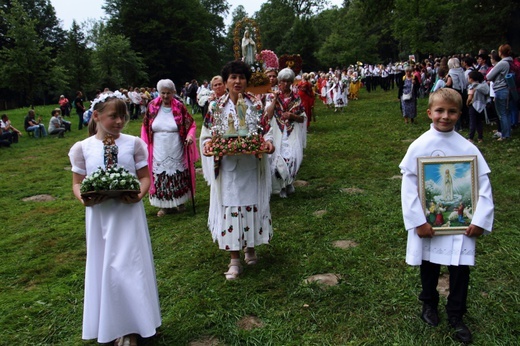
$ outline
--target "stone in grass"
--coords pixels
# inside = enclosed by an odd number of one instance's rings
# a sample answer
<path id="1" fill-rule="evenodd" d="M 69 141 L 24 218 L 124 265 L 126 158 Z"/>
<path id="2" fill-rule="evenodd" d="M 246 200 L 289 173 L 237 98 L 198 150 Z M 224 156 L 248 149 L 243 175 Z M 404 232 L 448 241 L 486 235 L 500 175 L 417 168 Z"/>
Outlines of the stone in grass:
<path id="1" fill-rule="evenodd" d="M 357 245 L 359 244 L 351 240 L 340 240 L 333 242 L 333 246 L 338 248 L 345 249 L 346 249 L 359 246 Z"/>
<path id="2" fill-rule="evenodd" d="M 202 175 L 203 173 L 203 172 L 202 168 L 196 168 L 195 170 L 196 174 Z"/>
<path id="3" fill-rule="evenodd" d="M 440 275 L 438 282 L 437 291 L 438 289 L 439 294 L 445 297 L 448 297 L 449 293 L 449 275 L 448 273 L 444 273 Z"/>
<path id="4" fill-rule="evenodd" d="M 350 194 L 359 194 L 365 192 L 363 191 L 365 190 L 354 187 L 351 187 L 353 188 L 343 188 L 339 191 Z"/>
<path id="5" fill-rule="evenodd" d="M 321 217 L 327 213 L 327 211 L 325 210 L 320 210 L 316 211 L 312 214 L 317 217 Z"/>
<path id="6" fill-rule="evenodd" d="M 190 346 L 216 346 L 221 345 L 220 341 L 216 338 L 212 336 L 205 336 L 200 339 L 193 341 L 188 344 Z"/>
<path id="7" fill-rule="evenodd" d="M 306 181 L 302 180 L 297 180 L 293 182 L 293 186 L 296 187 L 304 187 L 309 185 L 310 184 Z"/>
<path id="8" fill-rule="evenodd" d="M 240 319 L 237 323 L 237 325 L 240 329 L 245 330 L 250 330 L 258 328 L 262 328 L 265 324 L 256 316 L 252 315 L 248 315 Z"/>
<path id="9" fill-rule="evenodd" d="M 72 169 L 72 166 L 66 166 L 65 165 L 64 170 L 69 171 L 73 170 Z"/>
<path id="10" fill-rule="evenodd" d="M 22 199 L 25 202 L 31 201 L 40 202 L 54 201 L 55 199 L 53 196 L 45 194 L 40 194 L 42 195 L 36 195 Z"/>
<path id="11" fill-rule="evenodd" d="M 391 177 L 390 180 L 400 180 L 402 179 L 402 175 L 395 175 Z"/>
<path id="12" fill-rule="evenodd" d="M 314 282 L 328 286 L 334 286 L 338 284 L 339 282 L 340 277 L 338 275 L 330 273 L 325 273 L 327 274 L 318 274 L 310 276 L 306 279 L 303 281 L 307 284 L 313 283 Z"/>

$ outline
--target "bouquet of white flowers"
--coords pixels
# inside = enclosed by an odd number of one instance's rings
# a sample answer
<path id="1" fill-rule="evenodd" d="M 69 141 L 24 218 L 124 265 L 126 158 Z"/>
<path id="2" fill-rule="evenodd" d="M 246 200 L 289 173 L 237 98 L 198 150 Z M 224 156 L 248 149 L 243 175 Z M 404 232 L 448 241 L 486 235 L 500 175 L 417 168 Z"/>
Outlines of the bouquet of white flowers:
<path id="1" fill-rule="evenodd" d="M 133 193 L 140 193 L 140 183 L 138 179 L 127 170 L 124 168 L 116 165 L 105 169 L 100 167 L 82 181 L 80 188 L 81 195 L 100 194 L 106 194 L 112 196 L 117 196 L 124 192 Z"/>

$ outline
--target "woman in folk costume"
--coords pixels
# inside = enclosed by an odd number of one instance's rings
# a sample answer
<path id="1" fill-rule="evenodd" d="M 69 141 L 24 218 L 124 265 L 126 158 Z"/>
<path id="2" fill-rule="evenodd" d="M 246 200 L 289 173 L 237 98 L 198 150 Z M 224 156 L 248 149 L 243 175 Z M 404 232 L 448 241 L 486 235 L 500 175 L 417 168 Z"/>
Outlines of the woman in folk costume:
<path id="1" fill-rule="evenodd" d="M 231 257 L 228 271 L 224 273 L 227 280 L 237 279 L 242 270 L 240 259 L 240 250 L 245 249 L 245 261 L 248 266 L 257 263 L 256 246 L 269 243 L 272 236 L 272 228 L 269 202 L 271 190 L 271 179 L 268 156 L 265 152 L 259 158 L 255 155 L 227 155 L 215 157 L 214 166 L 203 165 L 204 176 L 211 186 L 208 225 L 214 240 L 218 242 L 219 248 L 229 252 Z M 244 91 L 251 76 L 251 71 L 248 65 L 241 61 L 231 61 L 224 66 L 221 75 L 226 84 L 228 92 L 218 100 L 218 103 L 210 108 L 201 131 L 201 143 L 203 143 L 203 155 L 212 156 L 213 136 L 230 134 L 239 132 L 244 116 L 248 133 L 260 133 L 268 127 L 263 116 L 263 107 L 261 98 Z M 271 132 L 263 133 L 265 151 L 271 154 L 274 150 Z"/>
<path id="2" fill-rule="evenodd" d="M 318 81 L 319 97 L 320 99 L 323 103 L 325 106 L 327 103 L 327 76 L 325 73 L 321 73 L 319 78 Z"/>
<path id="3" fill-rule="evenodd" d="M 305 109 L 305 113 L 307 118 L 307 128 L 309 128 L 312 117 L 314 105 L 315 97 L 313 86 L 310 81 L 310 75 L 307 73 L 303 73 L 301 82 L 298 85 L 298 94 Z M 314 120 L 315 122 L 315 117 Z"/>
<path id="4" fill-rule="evenodd" d="M 348 101 L 347 98 L 347 93 L 348 84 L 347 79 L 338 73 L 333 79 L 332 89 L 333 95 L 333 101 L 335 109 L 334 111 L 337 112 L 339 109 L 342 113 L 344 107 L 346 106 Z"/>
<path id="5" fill-rule="evenodd" d="M 273 93 L 266 101 L 266 113 L 270 121 L 271 127 L 273 132 L 275 151 L 270 157 L 272 178 L 273 193 L 279 193 L 281 198 L 286 198 L 288 194 L 294 193 L 294 189 L 293 182 L 301 164 L 303 157 L 303 150 L 306 145 L 306 127 L 305 123 L 307 120 L 301 100 L 299 96 L 291 91 L 291 86 L 295 77 L 294 72 L 289 68 L 285 68 L 279 72 L 278 77 L 280 89 L 277 93 Z"/>
<path id="6" fill-rule="evenodd" d="M 350 99 L 354 100 L 358 100 L 359 92 L 359 91 L 361 87 L 361 79 L 359 75 L 356 67 L 355 67 L 351 70 L 349 70 L 350 74 L 349 75 L 350 83 L 350 87 L 349 91 Z"/>
<path id="7" fill-rule="evenodd" d="M 334 106 L 333 92 L 334 76 L 334 75 L 330 73 L 326 75 L 325 91 L 326 97 L 326 104 L 328 108 L 330 108 Z"/>
<path id="8" fill-rule="evenodd" d="M 147 143 L 149 155 L 148 160 L 148 167 L 150 171 L 151 183 L 149 193 L 149 198 L 151 205 L 161 208 L 156 216 L 161 217 L 184 207 L 184 203 L 188 201 L 195 194 L 195 173 L 194 162 L 200 158 L 195 142 L 196 134 L 196 125 L 194 119 L 188 112 L 184 104 L 174 97 L 176 91 L 174 83 L 168 79 L 158 81 L 157 88 L 159 96 L 150 102 L 143 120 L 141 132 L 141 138 Z"/>

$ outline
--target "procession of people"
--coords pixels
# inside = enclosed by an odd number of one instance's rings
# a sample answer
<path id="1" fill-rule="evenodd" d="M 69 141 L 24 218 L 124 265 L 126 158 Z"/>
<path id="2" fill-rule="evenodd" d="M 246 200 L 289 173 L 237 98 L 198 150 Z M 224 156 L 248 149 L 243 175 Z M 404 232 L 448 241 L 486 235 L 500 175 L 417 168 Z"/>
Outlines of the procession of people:
<path id="1" fill-rule="evenodd" d="M 289 199 L 296 193 L 298 173 L 305 161 L 308 134 L 314 130 L 310 123 L 319 121 L 314 102 L 321 100 L 333 117 L 348 117 L 350 105 L 363 103 L 363 97 L 379 88 L 384 92 L 396 92 L 400 111 L 406 127 L 416 123 L 418 98 L 428 97 L 427 115 L 432 121 L 430 129 L 412 143 L 399 167 L 404 177 L 401 192 L 404 224 L 408 235 L 406 263 L 420 267 L 422 312 L 420 316 L 430 327 L 439 325 L 437 282 L 440 265 L 446 265 L 454 279 L 447 306 L 447 314 L 456 339 L 464 343 L 472 342 L 472 334 L 463 321 L 469 283 L 469 266 L 474 265 L 476 238 L 492 231 L 494 208 L 488 167 L 477 145 L 483 142 L 483 121 L 489 122 L 495 112 L 498 142 L 507 141 L 518 122 L 518 110 L 507 93 L 506 77 L 510 64 L 516 64 L 510 45 L 501 45 L 488 64 L 486 54 L 479 54 L 477 59 L 465 56 L 372 64 L 359 61 L 324 71 L 304 71 L 291 64 L 280 65 L 276 55 L 267 63 L 262 61 L 254 31 L 246 26 L 240 44 L 240 58 L 227 62 L 211 80 L 185 82 L 179 90 L 170 78 L 159 79 L 155 88 L 133 88 L 99 92 L 86 109 L 83 92 L 78 90 L 72 106 L 64 95 L 59 99 L 60 107 L 53 110 L 48 133 L 34 110 L 30 110 L 25 120 L 25 132 L 37 138 L 55 134 L 62 138 L 71 123 L 63 119 L 75 107 L 78 117 L 78 131 L 87 124 L 90 137 L 74 144 L 69 153 L 73 176 L 73 194 L 85 208 L 85 224 L 87 240 L 83 338 L 124 345 L 136 345 L 139 337 L 151 337 L 162 323 L 153 256 L 144 205 L 146 200 L 156 210 L 151 217 L 168 218 L 187 211 L 186 203 L 195 207 L 197 162 L 209 190 L 207 213 L 208 235 L 230 260 L 220 274 L 228 281 L 236 280 L 262 260 L 256 250 L 274 241 L 277 221 L 271 217 L 271 198 Z M 431 150 L 439 150 L 449 156 L 473 155 L 478 158 L 477 172 L 479 205 L 468 218 L 468 205 L 457 192 L 459 178 L 453 169 L 443 167 L 442 192 L 423 203 L 418 191 L 419 158 L 426 157 Z M 139 188 L 115 194 L 85 194 L 81 184 L 95 176 L 98 166 L 108 170 L 118 167 L 139 182 Z M 251 64 L 264 63 L 265 78 L 261 93 L 253 89 Z M 2 127 L 11 143 L 16 143 L 23 134 L 12 126 L 7 115 L 2 115 Z M 123 135 L 124 125 L 132 120 L 140 123 L 140 136 Z M 434 233 L 450 226 L 450 222 L 466 227 L 462 232 L 436 237 Z M 465 127 L 470 129 L 466 139 L 458 132 Z M 442 255 L 433 251 L 432 245 L 442 248 Z M 123 225 L 128 233 L 117 232 Z M 201 116 L 198 129 L 195 115 Z M 128 309 L 133 302 L 138 309 Z"/>

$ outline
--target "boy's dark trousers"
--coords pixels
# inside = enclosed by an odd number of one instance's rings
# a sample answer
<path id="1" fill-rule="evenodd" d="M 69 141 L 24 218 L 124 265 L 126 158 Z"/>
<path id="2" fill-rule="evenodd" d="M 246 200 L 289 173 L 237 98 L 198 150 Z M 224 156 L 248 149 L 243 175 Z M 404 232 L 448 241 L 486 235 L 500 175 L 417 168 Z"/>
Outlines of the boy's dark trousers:
<path id="1" fill-rule="evenodd" d="M 455 317 L 462 318 L 467 309 L 466 307 L 470 270 L 468 265 L 460 265 L 458 266 L 447 266 L 450 274 L 449 283 L 450 292 L 447 301 L 446 310 L 448 317 Z M 439 295 L 437 288 L 441 265 L 429 262 L 423 260 L 420 269 L 422 288 L 419 298 L 423 303 L 431 306 L 437 308 L 439 301 Z"/>

